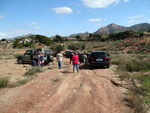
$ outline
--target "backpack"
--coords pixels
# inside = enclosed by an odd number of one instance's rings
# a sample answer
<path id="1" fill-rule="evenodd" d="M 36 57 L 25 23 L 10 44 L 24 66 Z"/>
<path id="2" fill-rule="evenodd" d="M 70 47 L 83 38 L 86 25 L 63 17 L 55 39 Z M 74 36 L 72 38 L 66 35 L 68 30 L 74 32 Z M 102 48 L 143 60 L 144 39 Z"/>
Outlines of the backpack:
<path id="1" fill-rule="evenodd" d="M 44 59 L 42 54 L 40 57 L 40 61 L 43 61 Z"/>

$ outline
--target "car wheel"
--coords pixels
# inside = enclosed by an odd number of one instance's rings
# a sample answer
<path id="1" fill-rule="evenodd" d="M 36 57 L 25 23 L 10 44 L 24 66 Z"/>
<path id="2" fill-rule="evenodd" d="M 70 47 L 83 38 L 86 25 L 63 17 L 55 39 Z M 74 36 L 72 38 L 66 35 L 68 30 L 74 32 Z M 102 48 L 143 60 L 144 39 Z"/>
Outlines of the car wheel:
<path id="1" fill-rule="evenodd" d="M 88 65 L 88 68 L 91 69 L 92 69 L 92 66 Z"/>
<path id="2" fill-rule="evenodd" d="M 111 65 L 107 65 L 106 68 L 109 68 L 110 66 Z"/>
<path id="3" fill-rule="evenodd" d="M 23 64 L 23 61 L 20 57 L 18 60 L 18 64 Z"/>

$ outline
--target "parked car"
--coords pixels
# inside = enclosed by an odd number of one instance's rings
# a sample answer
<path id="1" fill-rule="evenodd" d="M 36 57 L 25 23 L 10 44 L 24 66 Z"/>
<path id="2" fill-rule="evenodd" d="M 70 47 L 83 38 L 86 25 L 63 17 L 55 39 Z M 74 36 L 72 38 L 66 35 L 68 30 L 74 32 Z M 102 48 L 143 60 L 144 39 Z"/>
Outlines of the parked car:
<path id="1" fill-rule="evenodd" d="M 70 50 L 66 50 L 64 55 L 66 58 L 70 58 L 70 54 L 73 52 Z"/>
<path id="2" fill-rule="evenodd" d="M 49 49 L 30 49 L 28 50 L 23 54 L 18 56 L 17 58 L 18 64 L 29 63 L 31 63 L 31 51 L 33 50 L 34 52 L 34 62 L 36 66 L 38 62 L 38 52 L 41 51 L 44 57 L 44 61 L 46 65 L 47 64 L 50 62 L 53 62 L 53 58 L 52 51 Z"/>
<path id="3" fill-rule="evenodd" d="M 83 63 L 84 61 L 84 56 L 83 52 L 78 52 L 79 60 L 80 63 Z"/>
<path id="4" fill-rule="evenodd" d="M 109 56 L 111 56 L 104 51 L 94 51 L 92 52 L 91 53 L 91 54 L 88 60 L 88 64 L 89 68 L 96 66 L 103 66 L 107 68 L 109 68 L 110 65 Z"/>

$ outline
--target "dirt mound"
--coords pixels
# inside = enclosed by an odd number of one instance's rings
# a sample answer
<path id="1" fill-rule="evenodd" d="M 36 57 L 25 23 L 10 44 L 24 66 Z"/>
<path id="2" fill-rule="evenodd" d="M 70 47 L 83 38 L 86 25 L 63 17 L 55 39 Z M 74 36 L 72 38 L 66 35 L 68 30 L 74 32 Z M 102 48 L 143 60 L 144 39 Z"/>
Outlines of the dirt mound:
<path id="1" fill-rule="evenodd" d="M 123 53 L 125 53 L 125 54 L 132 51 L 132 52 L 143 51 L 147 53 L 148 52 L 149 53 L 150 40 L 150 36 L 144 36 L 139 38 L 135 37 L 130 37 L 124 40 L 120 45 L 120 47 L 121 47 L 125 48 L 123 49 Z"/>

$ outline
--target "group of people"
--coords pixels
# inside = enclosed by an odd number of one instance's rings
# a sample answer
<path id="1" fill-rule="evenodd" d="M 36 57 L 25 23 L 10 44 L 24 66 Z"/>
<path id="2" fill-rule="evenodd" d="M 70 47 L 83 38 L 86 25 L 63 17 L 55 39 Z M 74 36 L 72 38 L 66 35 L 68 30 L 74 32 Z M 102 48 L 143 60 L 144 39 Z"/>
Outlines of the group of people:
<path id="1" fill-rule="evenodd" d="M 42 68 L 44 64 L 44 57 L 41 51 L 38 52 L 38 58 L 37 56 L 38 60 L 38 65 Z M 30 55 L 31 57 L 31 65 L 34 66 L 35 66 L 35 62 L 34 58 L 35 60 L 34 55 L 34 51 L 32 50 Z"/>
<path id="2" fill-rule="evenodd" d="M 70 64 L 73 64 L 73 72 L 75 72 L 75 67 L 77 71 L 77 74 L 79 72 L 78 65 L 78 60 L 81 64 L 82 61 L 80 61 L 81 57 L 80 59 L 81 56 L 76 53 L 78 52 L 72 52 L 70 55 Z M 44 57 L 41 51 L 39 51 L 38 54 L 38 65 L 42 68 L 44 64 Z M 58 62 L 58 68 L 61 69 L 62 67 L 62 59 L 63 55 L 62 55 L 61 51 L 59 51 L 56 56 L 56 58 Z M 35 60 L 34 56 L 34 52 L 32 49 L 31 53 L 30 57 L 31 55 L 31 65 L 34 66 L 35 66 L 35 62 L 34 58 Z M 83 61 L 86 65 L 87 61 L 87 56 L 85 52 L 83 56 L 82 55 Z"/>
<path id="3" fill-rule="evenodd" d="M 75 72 L 75 67 L 77 71 L 78 74 L 79 71 L 78 66 L 78 62 L 79 60 L 81 64 L 82 60 L 81 62 L 80 59 L 81 56 L 77 54 L 76 50 L 75 52 L 71 52 L 70 55 L 70 65 L 72 62 L 73 66 L 73 72 Z M 58 62 L 58 66 L 60 70 L 62 67 L 62 60 L 63 54 L 62 56 L 61 52 L 58 52 L 56 56 Z M 83 56 L 82 55 L 83 61 L 86 65 L 87 63 L 87 58 L 86 51 Z"/>

